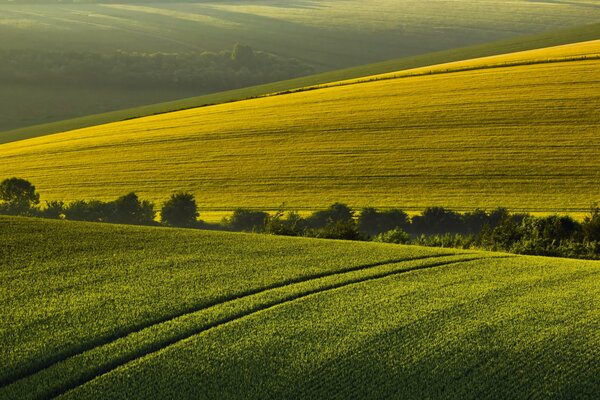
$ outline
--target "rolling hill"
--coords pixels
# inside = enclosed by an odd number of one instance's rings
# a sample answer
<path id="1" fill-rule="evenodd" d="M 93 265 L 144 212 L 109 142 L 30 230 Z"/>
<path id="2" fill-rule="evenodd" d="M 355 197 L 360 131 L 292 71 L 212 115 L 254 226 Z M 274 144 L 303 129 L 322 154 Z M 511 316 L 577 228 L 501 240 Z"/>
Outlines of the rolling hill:
<path id="1" fill-rule="evenodd" d="M 159 398 L 261 398 L 493 398 L 591 398 L 599 391 L 598 372 L 600 276 L 600 263 L 594 262 L 405 246 L 157 228 L 151 228 L 0 217 L 0 292 L 4 313 L 0 325 L 0 399 L 44 399 L 59 396 L 66 399 Z"/>
<path id="2" fill-rule="evenodd" d="M 0 145 L 0 177 L 21 176 L 36 184 L 44 199 L 114 198 L 130 191 L 159 202 L 175 190 L 194 191 L 202 210 L 229 210 L 240 206 L 275 210 L 284 201 L 290 209 L 315 209 L 339 200 L 353 206 L 402 207 L 409 210 L 437 204 L 459 210 L 503 206 L 516 210 L 548 212 L 575 212 L 585 210 L 600 197 L 600 147 L 597 140 L 600 127 L 600 40 L 441 65 L 382 76 L 366 77 L 354 82 L 341 82 L 303 91 L 175 112 L 104 125 Z"/>
<path id="3" fill-rule="evenodd" d="M 5 120 L 11 120 L 16 114 L 33 119 L 22 128 L 0 132 L 0 143 L 14 141 L 54 133 L 156 114 L 246 99 L 271 93 L 345 80 L 450 62 L 586 41 L 600 39 L 600 23 L 566 29 L 515 37 L 488 43 L 399 58 L 376 63 L 322 73 L 289 80 L 160 103 L 125 109 L 119 109 L 115 104 L 111 105 L 116 111 L 63 120 L 54 117 L 61 115 L 68 118 L 62 108 L 53 118 L 58 121 L 30 126 L 38 116 L 30 114 L 40 112 L 45 113 L 46 107 L 64 106 L 55 97 L 57 87 L 52 87 L 50 91 L 42 85 L 36 84 L 24 91 L 10 89 L 12 84 L 4 85 L 7 96 L 0 104 L 0 116 Z M 91 102 L 96 107 L 100 98 L 114 102 L 130 101 L 129 97 L 141 98 L 146 103 L 151 103 L 157 96 L 165 96 L 164 88 L 158 92 L 150 86 L 125 93 L 123 89 L 116 90 L 104 87 L 92 89 L 78 86 L 73 89 L 75 93 L 64 87 L 60 88 L 62 96 L 74 100 L 79 108 Z M 180 93 L 178 97 L 190 95 L 187 93 Z M 18 105 L 18 112 L 11 111 Z"/>
<path id="4" fill-rule="evenodd" d="M 414 0 L 258 0 L 231 1 L 212 0 L 175 1 L 0 0 L 0 68 L 0 131 L 59 121 L 72 118 L 212 93 L 321 72 L 386 60 L 476 44 L 527 34 L 544 32 L 597 22 L 600 18 L 600 9 L 586 1 L 550 2 L 534 2 L 527 0 L 432 0 L 425 2 Z M 307 67 L 300 71 L 268 63 L 257 69 L 233 68 L 212 59 L 233 48 L 236 43 L 246 44 L 259 51 L 273 54 L 287 63 L 296 60 Z M 212 53 L 202 61 L 200 56 Z"/>

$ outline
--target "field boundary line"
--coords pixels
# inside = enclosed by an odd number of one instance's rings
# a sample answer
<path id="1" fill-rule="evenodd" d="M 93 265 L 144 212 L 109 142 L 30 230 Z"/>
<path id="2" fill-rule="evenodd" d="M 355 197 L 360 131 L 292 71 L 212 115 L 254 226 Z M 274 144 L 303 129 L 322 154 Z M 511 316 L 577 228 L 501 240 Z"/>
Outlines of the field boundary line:
<path id="1" fill-rule="evenodd" d="M 267 285 L 251 289 L 231 295 L 217 298 L 197 306 L 189 307 L 174 313 L 162 316 L 146 323 L 133 326 L 129 329 L 116 332 L 72 349 L 55 355 L 36 365 L 15 372 L 11 375 L 0 378 L 0 390 L 29 377 L 67 359 L 108 344 L 156 325 L 168 322 L 186 315 L 194 313 L 233 301 L 277 289 L 296 284 L 308 282 L 314 280 L 347 273 L 365 270 L 379 266 L 458 255 L 470 255 L 466 253 L 432 254 L 403 259 L 392 259 L 349 267 L 333 271 L 317 273 L 291 278 Z"/>

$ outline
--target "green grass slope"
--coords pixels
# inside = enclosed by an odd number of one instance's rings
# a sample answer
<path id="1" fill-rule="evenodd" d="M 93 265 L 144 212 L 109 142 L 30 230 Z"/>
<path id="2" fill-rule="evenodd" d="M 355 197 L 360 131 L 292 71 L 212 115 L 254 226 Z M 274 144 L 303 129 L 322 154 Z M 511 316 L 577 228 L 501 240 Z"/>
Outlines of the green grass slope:
<path id="1" fill-rule="evenodd" d="M 547 47 L 596 39 L 600 39 L 600 24 L 593 24 L 564 30 L 517 37 L 486 44 L 435 52 L 417 56 L 408 57 L 362 66 L 328 72 L 301 78 L 196 97 L 94 115 L 11 130 L 0 134 L 0 143 L 4 143 L 70 130 L 139 117 L 185 109 L 240 100 L 267 94 L 338 81 L 432 65 L 474 58 Z"/>
<path id="2" fill-rule="evenodd" d="M 0 266 L 3 315 L 0 327 L 0 399 L 90 398 L 192 398 L 196 399 L 335 398 L 591 398 L 597 390 L 599 330 L 600 263 L 389 245 L 154 228 L 132 227 L 0 217 Z"/>

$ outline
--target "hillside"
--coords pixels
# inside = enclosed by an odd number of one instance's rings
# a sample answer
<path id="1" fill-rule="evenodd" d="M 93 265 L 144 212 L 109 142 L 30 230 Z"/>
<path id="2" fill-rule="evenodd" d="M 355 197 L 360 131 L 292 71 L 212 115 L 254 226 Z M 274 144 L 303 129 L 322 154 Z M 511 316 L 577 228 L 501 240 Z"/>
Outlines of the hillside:
<path id="1" fill-rule="evenodd" d="M 600 389 L 597 377 L 600 370 L 597 354 L 599 338 L 600 263 L 402 246 L 156 228 L 149 228 L 0 217 L 0 294 L 4 308 L 0 329 L 0 399 L 44 399 L 63 394 L 63 398 L 245 398 L 474 398 L 592 398 Z"/>
<path id="2" fill-rule="evenodd" d="M 205 93 L 205 88 L 197 89 L 198 82 L 186 84 L 185 90 L 162 87 L 157 88 L 154 81 L 137 88 L 109 87 L 103 78 L 101 87 L 88 87 L 80 83 L 69 87 L 58 84 L 43 85 L 38 81 L 29 85 L 17 82 L 5 82 L 4 100 L 0 99 L 0 131 L 10 129 L 9 126 L 25 126 L 22 128 L 0 133 L 0 143 L 6 142 L 149 115 L 249 98 L 271 93 L 338 81 L 462 60 L 586 41 L 600 38 L 600 23 L 556 31 L 552 29 L 548 32 L 515 37 L 482 44 L 427 53 L 428 49 L 420 48 L 411 51 L 425 54 L 410 56 L 288 80 L 200 96 L 196 96 L 200 91 Z M 355 46 L 356 40 L 349 40 L 353 45 L 353 51 L 363 55 L 365 49 Z M 156 53 L 150 53 L 140 59 L 156 58 Z M 140 107 L 127 109 L 127 105 L 144 104 Z M 424 32 L 420 32 L 418 42 L 423 43 Z M 177 66 L 172 66 L 165 73 L 178 70 Z M 60 100 L 54 95 L 59 88 L 61 93 Z M 76 57 L 76 59 L 89 59 L 90 55 Z M 280 53 L 280 48 L 269 48 L 273 52 Z M 317 58 L 324 58 L 327 54 L 317 53 Z M 118 111 L 96 114 L 103 111 L 113 109 Z M 67 119 L 76 115 L 87 115 L 79 118 Z M 400 53 L 394 55 L 403 55 L 402 50 L 407 46 L 401 46 Z M 467 37 L 471 37 L 473 32 L 469 29 Z M 395 46 L 385 45 L 387 51 Z M 52 53 L 50 58 L 56 58 L 57 53 Z M 461 46 L 466 43 L 455 43 L 454 46 Z M 384 58 L 390 58 L 393 54 L 386 54 Z M 464 11 L 458 10 L 458 14 L 465 15 Z M 179 99 L 169 102 L 170 97 Z M 158 101 L 167 101 L 163 103 L 151 104 Z M 170 58 L 179 56 L 171 53 Z M 3 26 L 0 20 L 0 34 Z M 348 41 L 348 33 L 343 35 Z M 52 117 L 45 117 L 49 112 Z M 44 67 L 43 72 L 50 68 Z M 282 47 L 288 47 L 288 42 Z M 354 63 L 359 63 L 356 57 Z"/>
<path id="3" fill-rule="evenodd" d="M 94 114 L 219 92 L 380 61 L 477 44 L 521 35 L 551 31 L 597 22 L 600 18 L 600 9 L 582 1 L 551 3 L 522 0 L 463 0 L 459 1 L 433 0 L 426 2 L 415 0 L 250 0 L 238 1 L 204 0 L 172 1 L 0 0 L 0 74 L 0 132 Z M 264 55 L 260 67 L 253 63 L 232 65 L 220 58 L 237 44 L 246 44 Z"/>
<path id="4" fill-rule="evenodd" d="M 194 191 L 203 210 L 228 210 L 241 206 L 275 210 L 284 201 L 289 208 L 316 209 L 340 200 L 354 206 L 399 207 L 418 210 L 434 204 L 459 210 L 503 206 L 516 210 L 573 212 L 585 210 L 599 197 L 600 151 L 596 141 L 600 126 L 600 59 L 600 40 L 555 48 L 487 58 L 405 72 L 394 78 L 362 82 L 188 110 L 115 123 L 0 145 L 0 177 L 19 176 L 33 181 L 45 199 L 113 198 L 133 190 L 143 197 L 162 202 L 174 189 Z"/>

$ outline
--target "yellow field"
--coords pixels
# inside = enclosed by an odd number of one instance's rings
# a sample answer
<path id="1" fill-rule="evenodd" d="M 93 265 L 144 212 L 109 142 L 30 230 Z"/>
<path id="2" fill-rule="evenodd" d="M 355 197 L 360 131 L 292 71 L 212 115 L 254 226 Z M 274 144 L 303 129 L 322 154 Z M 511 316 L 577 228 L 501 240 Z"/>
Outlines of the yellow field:
<path id="1" fill-rule="evenodd" d="M 0 177 L 19 176 L 34 181 L 44 199 L 112 198 L 133 190 L 143 197 L 162 202 L 175 189 L 193 190 L 202 209 L 217 211 L 243 206 L 273 210 L 284 202 L 289 208 L 314 209 L 340 200 L 354 206 L 402 207 L 409 210 L 437 204 L 457 209 L 503 206 L 516 210 L 577 212 L 586 209 L 593 200 L 600 200 L 600 65 L 600 40 L 581 44 L 487 58 L 423 69 L 430 70 L 460 69 L 536 60 L 542 61 L 587 55 L 591 59 L 482 69 L 372 81 L 175 112 L 0 145 Z"/>

